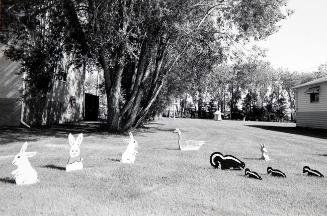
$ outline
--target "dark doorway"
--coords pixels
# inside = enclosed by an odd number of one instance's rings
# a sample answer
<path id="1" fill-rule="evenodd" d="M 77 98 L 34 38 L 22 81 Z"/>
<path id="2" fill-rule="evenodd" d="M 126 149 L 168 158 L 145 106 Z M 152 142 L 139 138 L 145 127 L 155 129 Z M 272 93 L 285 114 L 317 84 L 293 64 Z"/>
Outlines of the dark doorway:
<path id="1" fill-rule="evenodd" d="M 98 120 L 99 106 L 99 96 L 94 95 L 86 93 L 85 94 L 85 117 L 84 117 L 86 121 L 96 121 Z"/>

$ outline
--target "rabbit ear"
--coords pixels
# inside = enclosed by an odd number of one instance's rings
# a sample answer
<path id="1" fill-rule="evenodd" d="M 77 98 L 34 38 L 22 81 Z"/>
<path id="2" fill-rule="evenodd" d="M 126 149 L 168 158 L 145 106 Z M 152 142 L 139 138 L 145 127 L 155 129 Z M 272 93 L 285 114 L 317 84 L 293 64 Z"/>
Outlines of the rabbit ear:
<path id="1" fill-rule="evenodd" d="M 79 134 L 76 140 L 76 143 L 80 146 L 82 142 L 83 138 L 83 133 Z"/>
<path id="2" fill-rule="evenodd" d="M 75 142 L 75 140 L 74 136 L 70 133 L 68 137 L 69 142 L 70 146 L 73 146 Z"/>
<path id="3" fill-rule="evenodd" d="M 38 153 L 34 152 L 25 152 L 25 154 L 23 154 L 27 157 L 32 157 L 36 155 Z"/>
<path id="4" fill-rule="evenodd" d="M 24 153 L 28 146 L 28 144 L 26 141 L 22 146 L 20 150 L 20 153 Z"/>
<path id="5" fill-rule="evenodd" d="M 131 139 L 134 139 L 134 137 L 132 133 L 133 132 L 129 132 L 129 135 Z"/>

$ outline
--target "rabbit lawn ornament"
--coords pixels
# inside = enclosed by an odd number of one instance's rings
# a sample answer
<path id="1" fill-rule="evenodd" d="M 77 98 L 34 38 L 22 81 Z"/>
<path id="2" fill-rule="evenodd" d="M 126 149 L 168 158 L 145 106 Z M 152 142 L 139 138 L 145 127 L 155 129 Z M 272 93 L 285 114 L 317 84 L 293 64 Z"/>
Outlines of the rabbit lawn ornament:
<path id="1" fill-rule="evenodd" d="M 68 172 L 78 170 L 82 170 L 83 168 L 83 164 L 82 162 L 83 160 L 80 155 L 80 146 L 82 142 L 83 138 L 83 134 L 82 133 L 78 135 L 78 136 L 75 141 L 75 139 L 74 136 L 70 133 L 68 137 L 70 148 L 71 146 L 70 153 L 70 157 L 68 160 L 66 167 L 66 171 Z"/>
<path id="2" fill-rule="evenodd" d="M 130 164 L 134 163 L 136 156 L 137 152 L 138 154 L 137 147 L 138 149 L 138 144 L 133 135 L 130 131 L 129 133 L 130 139 L 124 141 L 128 141 L 129 144 L 128 145 L 125 151 L 122 155 L 122 157 L 121 162 L 124 163 L 130 163 Z"/>
<path id="3" fill-rule="evenodd" d="M 262 154 L 260 159 L 262 160 L 269 161 L 270 159 L 268 155 L 268 151 L 264 145 L 262 143 L 260 146 L 261 154 Z"/>
<path id="4" fill-rule="evenodd" d="M 22 146 L 19 153 L 17 154 L 12 162 L 13 166 L 14 164 L 18 168 L 10 173 L 14 176 L 15 181 L 17 185 L 23 185 L 34 184 L 39 182 L 38 177 L 36 170 L 32 167 L 28 159 L 30 157 L 36 156 L 36 152 L 25 152 L 27 148 L 28 144 L 26 141 Z"/>

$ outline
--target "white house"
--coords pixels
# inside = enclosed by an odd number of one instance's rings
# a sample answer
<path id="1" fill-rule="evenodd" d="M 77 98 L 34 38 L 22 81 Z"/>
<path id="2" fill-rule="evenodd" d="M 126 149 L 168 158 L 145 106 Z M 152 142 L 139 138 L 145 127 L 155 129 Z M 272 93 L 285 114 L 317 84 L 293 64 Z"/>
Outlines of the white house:
<path id="1" fill-rule="evenodd" d="M 296 111 L 296 123 L 297 127 L 301 127 L 318 128 L 327 129 L 327 76 L 322 78 L 318 79 L 299 85 L 295 87 Z"/>

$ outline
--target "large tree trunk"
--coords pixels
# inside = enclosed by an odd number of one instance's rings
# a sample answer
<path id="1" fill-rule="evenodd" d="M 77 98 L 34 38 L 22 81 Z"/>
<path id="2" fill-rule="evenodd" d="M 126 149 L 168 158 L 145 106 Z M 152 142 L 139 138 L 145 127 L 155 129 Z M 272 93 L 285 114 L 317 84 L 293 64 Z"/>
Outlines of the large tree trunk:
<path id="1" fill-rule="evenodd" d="M 133 42 L 140 43 L 140 48 L 139 52 L 131 52 L 129 33 L 134 30 L 130 29 L 130 14 L 134 1 L 119 0 L 116 5 L 116 7 L 120 20 L 113 26 L 120 36 L 117 41 L 118 46 L 115 45 L 109 48 L 104 46 L 97 50 L 98 61 L 104 74 L 105 88 L 107 99 L 107 121 L 109 130 L 114 131 L 126 131 L 141 124 L 146 117 L 152 105 L 159 93 L 163 85 L 163 81 L 168 70 L 162 70 L 162 64 L 169 39 L 164 31 L 155 24 L 151 25 L 145 29 L 141 30 L 144 37 L 139 37 L 140 41 L 136 40 Z M 75 12 L 69 15 L 69 11 L 73 10 L 74 4 L 69 0 L 65 3 L 66 7 L 66 15 L 69 20 L 69 24 L 74 31 L 72 32 L 74 37 L 78 37 L 79 33 L 81 29 Z M 96 19 L 90 21 L 90 25 L 98 34 L 102 34 L 99 24 Z M 81 31 L 82 35 L 78 40 L 83 51 L 88 50 L 85 43 L 86 39 L 85 34 Z M 90 11 L 95 12 L 96 8 L 95 1 L 88 0 Z M 102 42 L 107 44 L 105 37 Z M 127 79 L 122 83 L 122 78 Z M 130 83 L 126 87 L 126 81 Z M 93 50 L 91 46 L 89 50 Z M 131 54 L 135 56 L 130 57 Z"/>
<path id="2" fill-rule="evenodd" d="M 146 52 L 145 58 L 140 60 L 146 61 L 144 63 L 140 62 L 139 63 L 142 67 L 138 68 L 143 72 L 140 81 L 136 82 L 138 89 L 137 95 L 132 94 L 132 97 L 125 107 L 131 104 L 131 99 L 134 99 L 133 107 L 131 107 L 128 113 L 128 117 L 124 124 L 123 130 L 127 130 L 132 127 L 136 127 L 140 125 L 145 118 L 147 114 L 162 88 L 163 84 L 162 80 L 157 80 L 159 79 L 159 75 L 162 71 L 162 64 L 164 56 L 166 45 L 161 39 L 157 46 L 152 45 L 153 41 L 147 45 L 147 49 L 143 49 L 148 52 Z M 152 72 L 149 68 L 149 65 L 151 56 L 149 55 L 152 49 L 156 49 L 155 67 Z M 150 83 L 150 87 L 146 92 L 146 83 Z M 149 76 L 151 73 L 151 82 L 149 82 L 150 77 Z"/>
<path id="3" fill-rule="evenodd" d="M 232 120 L 233 108 L 234 108 L 233 104 L 234 106 L 234 89 L 232 85 L 231 91 L 231 95 L 230 110 L 230 120 Z"/>
<path id="4" fill-rule="evenodd" d="M 110 74 L 114 75 L 112 77 L 112 81 L 106 80 L 106 82 L 111 82 L 111 85 L 107 84 L 106 83 L 107 103 L 107 118 L 109 129 L 113 131 L 119 131 L 121 126 L 120 125 L 119 117 L 120 115 L 120 103 L 121 89 L 122 73 L 123 75 L 125 57 L 123 48 L 122 47 L 116 57 L 115 67 L 114 68 L 113 73 Z"/>

